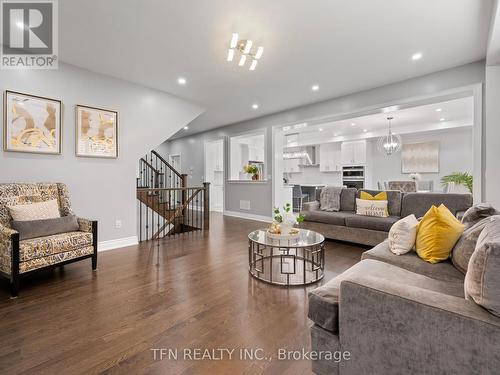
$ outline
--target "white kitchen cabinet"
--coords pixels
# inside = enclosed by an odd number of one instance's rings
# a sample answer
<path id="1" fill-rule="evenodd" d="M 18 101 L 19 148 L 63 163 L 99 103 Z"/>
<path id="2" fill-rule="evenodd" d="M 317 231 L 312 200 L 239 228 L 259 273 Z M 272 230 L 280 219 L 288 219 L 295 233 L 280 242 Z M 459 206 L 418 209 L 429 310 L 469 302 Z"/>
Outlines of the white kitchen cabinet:
<path id="1" fill-rule="evenodd" d="M 365 139 L 360 141 L 343 142 L 341 146 L 341 157 L 343 165 L 362 165 L 366 164 L 366 143 Z"/>
<path id="2" fill-rule="evenodd" d="M 331 143 L 321 144 L 319 147 L 319 156 L 320 172 L 338 172 L 342 170 L 341 151 L 340 141 L 335 143 Z"/>

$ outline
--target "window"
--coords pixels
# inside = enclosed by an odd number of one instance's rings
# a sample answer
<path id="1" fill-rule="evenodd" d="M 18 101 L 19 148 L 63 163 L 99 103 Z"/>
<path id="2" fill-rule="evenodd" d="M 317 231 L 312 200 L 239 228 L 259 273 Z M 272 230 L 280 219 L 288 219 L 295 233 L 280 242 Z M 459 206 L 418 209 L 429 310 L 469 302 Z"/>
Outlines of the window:
<path id="1" fill-rule="evenodd" d="M 240 180 L 257 181 L 265 179 L 265 130 L 261 130 L 259 131 L 236 136 L 230 138 L 230 180 Z M 247 165 L 254 167 L 254 173 L 248 173 L 244 170 Z"/>

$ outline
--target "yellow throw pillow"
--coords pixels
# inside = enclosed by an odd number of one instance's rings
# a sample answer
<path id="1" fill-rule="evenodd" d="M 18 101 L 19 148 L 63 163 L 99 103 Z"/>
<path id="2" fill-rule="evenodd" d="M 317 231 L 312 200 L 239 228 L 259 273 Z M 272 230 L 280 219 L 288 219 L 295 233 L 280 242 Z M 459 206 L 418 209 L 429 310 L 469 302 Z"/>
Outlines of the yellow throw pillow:
<path id="1" fill-rule="evenodd" d="M 419 223 L 418 228 L 416 242 L 416 251 L 420 258 L 430 263 L 436 263 L 448 259 L 454 246 L 464 231 L 464 226 L 442 203 L 439 207 L 433 205 L 427 212 Z"/>
<path id="2" fill-rule="evenodd" d="M 388 201 L 387 191 L 383 191 L 373 196 L 371 194 L 361 190 L 360 195 L 360 199 L 365 200 Z M 384 217 L 388 217 L 389 215 L 388 210 L 386 207 Z"/>
<path id="3" fill-rule="evenodd" d="M 360 199 L 367 200 L 383 200 L 388 201 L 387 192 L 385 191 L 379 193 L 374 196 L 364 191 L 361 191 L 360 194 Z"/>

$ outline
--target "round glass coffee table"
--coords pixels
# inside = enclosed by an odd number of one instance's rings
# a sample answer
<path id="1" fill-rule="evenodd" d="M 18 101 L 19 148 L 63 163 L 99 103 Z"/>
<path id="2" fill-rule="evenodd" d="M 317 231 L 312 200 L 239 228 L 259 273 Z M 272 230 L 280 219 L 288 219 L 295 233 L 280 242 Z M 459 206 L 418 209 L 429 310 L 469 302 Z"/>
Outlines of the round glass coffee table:
<path id="1" fill-rule="evenodd" d="M 268 236 L 266 230 L 257 230 L 252 232 L 248 235 L 249 241 L 249 272 L 253 277 L 271 284 L 289 286 L 295 286 L 306 285 L 317 282 L 323 278 L 324 274 L 324 236 L 313 231 L 303 229 L 299 229 L 299 234 L 298 238 L 290 239 L 275 239 Z"/>

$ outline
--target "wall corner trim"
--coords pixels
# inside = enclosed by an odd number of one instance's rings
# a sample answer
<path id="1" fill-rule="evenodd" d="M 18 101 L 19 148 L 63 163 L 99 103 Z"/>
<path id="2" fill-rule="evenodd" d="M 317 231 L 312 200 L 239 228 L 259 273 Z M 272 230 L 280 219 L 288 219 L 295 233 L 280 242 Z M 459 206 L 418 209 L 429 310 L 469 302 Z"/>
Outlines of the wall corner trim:
<path id="1" fill-rule="evenodd" d="M 98 252 L 106 251 L 120 248 L 130 246 L 137 245 L 138 243 L 138 237 L 136 236 L 130 236 L 132 237 L 120 238 L 112 240 L 102 241 L 98 243 Z"/>
<path id="2" fill-rule="evenodd" d="M 273 219 L 269 216 L 259 215 L 248 213 L 233 211 L 229 211 L 225 210 L 223 214 L 226 216 L 234 217 L 244 219 L 258 221 L 269 223 L 271 223 Z"/>

